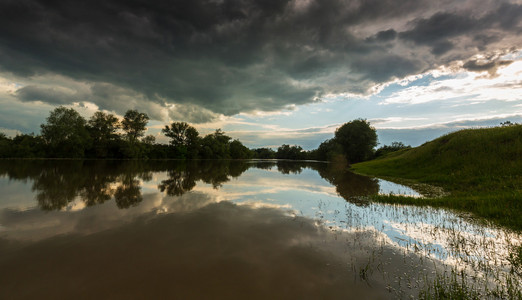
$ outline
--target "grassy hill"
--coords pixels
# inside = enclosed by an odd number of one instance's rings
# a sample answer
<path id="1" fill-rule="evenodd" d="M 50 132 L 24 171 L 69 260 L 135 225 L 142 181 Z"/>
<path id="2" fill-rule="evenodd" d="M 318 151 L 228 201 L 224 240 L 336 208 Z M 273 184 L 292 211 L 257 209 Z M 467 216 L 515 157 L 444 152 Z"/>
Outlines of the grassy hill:
<path id="1" fill-rule="evenodd" d="M 368 175 L 400 179 L 429 184 L 441 187 L 449 194 L 444 197 L 416 199 L 388 196 L 375 199 L 384 202 L 397 202 L 411 204 L 442 206 L 471 212 L 478 216 L 484 217 L 498 223 L 522 231 L 522 125 L 511 126 L 482 129 L 468 129 L 448 134 L 415 148 L 403 150 L 391 153 L 381 158 L 353 165 L 352 169 L 356 172 Z"/>

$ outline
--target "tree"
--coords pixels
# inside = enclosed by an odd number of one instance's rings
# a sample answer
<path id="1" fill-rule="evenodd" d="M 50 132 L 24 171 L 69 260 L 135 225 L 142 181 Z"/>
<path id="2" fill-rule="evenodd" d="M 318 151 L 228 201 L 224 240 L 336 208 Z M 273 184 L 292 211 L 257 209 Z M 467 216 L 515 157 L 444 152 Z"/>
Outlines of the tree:
<path id="1" fill-rule="evenodd" d="M 146 136 L 142 139 L 142 142 L 147 145 L 154 145 L 156 141 L 156 139 L 154 135 L 148 135 Z"/>
<path id="2" fill-rule="evenodd" d="M 33 134 L 17 134 L 12 140 L 10 148 L 11 157 L 30 158 L 38 158 L 45 157 L 45 146 L 43 140 L 41 136 L 36 136 Z"/>
<path id="3" fill-rule="evenodd" d="M 336 156 L 342 156 L 343 150 L 341 146 L 336 142 L 335 138 L 323 141 L 315 152 L 315 159 L 325 161 L 332 161 L 337 160 Z"/>
<path id="4" fill-rule="evenodd" d="M 12 140 L 4 133 L 0 132 L 0 158 L 5 158 L 10 156 L 11 154 L 11 148 Z"/>
<path id="5" fill-rule="evenodd" d="M 200 137 L 198 132 L 195 128 L 184 122 L 173 122 L 170 126 L 166 125 L 162 131 L 167 137 L 171 138 L 170 143 L 174 148 L 174 156 L 181 158 L 196 158 L 199 152 Z"/>
<path id="6" fill-rule="evenodd" d="M 88 127 L 91 132 L 92 137 L 94 142 L 105 142 L 111 139 L 115 139 L 117 135 L 116 132 L 119 127 L 119 122 L 117 117 L 112 114 L 108 114 L 97 110 L 88 122 Z"/>
<path id="7" fill-rule="evenodd" d="M 349 163 L 355 163 L 370 159 L 373 155 L 373 150 L 377 143 L 377 136 L 375 128 L 371 127 L 370 123 L 363 119 L 357 119 L 344 124 L 335 131 L 335 142 L 339 144 L 342 147 L 345 157 Z"/>
<path id="8" fill-rule="evenodd" d="M 519 124 L 515 122 L 515 123 L 512 122 L 508 120 L 504 122 L 502 122 L 499 124 L 503 127 L 510 126 L 514 126 Z"/>
<path id="9" fill-rule="evenodd" d="M 254 152 L 255 158 L 262 159 L 274 159 L 276 156 L 276 152 L 273 150 L 269 148 L 258 148 L 253 150 Z"/>
<path id="10" fill-rule="evenodd" d="M 86 128 L 86 121 L 77 111 L 61 106 L 51 111 L 46 124 L 41 124 L 41 134 L 50 151 L 49 156 L 54 157 L 83 157 L 85 149 L 90 143 L 90 137 Z"/>
<path id="11" fill-rule="evenodd" d="M 294 145 L 292 146 L 285 144 L 281 145 L 283 146 L 278 147 L 277 151 L 276 156 L 279 159 L 284 159 L 301 160 L 305 158 L 305 154 L 301 146 Z"/>
<path id="12" fill-rule="evenodd" d="M 221 129 L 217 129 L 214 133 L 206 135 L 202 140 L 202 154 L 203 158 L 207 158 L 226 159 L 230 158 L 230 143 L 231 137 L 227 136 Z"/>
<path id="13" fill-rule="evenodd" d="M 132 143 L 136 143 L 137 140 L 144 135 L 149 118 L 147 114 L 138 112 L 137 110 L 128 110 L 125 114 L 122 123 L 122 128 L 126 133 L 128 140 Z"/>
<path id="14" fill-rule="evenodd" d="M 93 147 L 94 153 L 96 157 L 102 158 L 107 157 L 109 149 L 109 143 L 117 138 L 118 136 L 116 132 L 120 125 L 118 119 L 112 114 L 107 114 L 98 110 L 88 121 L 88 129 L 94 142 Z"/>
<path id="15" fill-rule="evenodd" d="M 196 129 L 185 122 L 173 122 L 170 126 L 166 125 L 162 131 L 167 137 L 171 138 L 170 143 L 174 146 L 178 147 L 183 146 L 187 147 L 196 142 L 197 138 L 199 137 L 199 133 Z"/>
<path id="16" fill-rule="evenodd" d="M 247 159 L 252 157 L 253 155 L 252 151 L 245 146 L 238 140 L 233 140 L 230 144 L 229 148 L 230 150 L 230 155 L 232 159 Z"/>

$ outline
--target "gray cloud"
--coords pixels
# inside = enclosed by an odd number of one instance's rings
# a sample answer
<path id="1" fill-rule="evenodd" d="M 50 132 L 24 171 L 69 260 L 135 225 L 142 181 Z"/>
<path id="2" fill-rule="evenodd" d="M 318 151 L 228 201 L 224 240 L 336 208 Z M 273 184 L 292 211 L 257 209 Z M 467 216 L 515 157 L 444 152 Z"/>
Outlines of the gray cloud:
<path id="1" fill-rule="evenodd" d="M 522 5 L 500 2 L 498 7 L 480 16 L 474 16 L 473 11 L 451 12 L 439 12 L 428 18 L 419 18 L 412 21 L 413 29 L 399 33 L 399 35 L 402 39 L 412 41 L 419 45 L 426 45 L 432 47 L 432 53 L 436 55 L 442 55 L 459 46 L 452 43 L 451 39 L 465 38 L 469 34 L 474 34 L 475 47 L 482 51 L 485 50 L 487 45 L 498 41 L 508 34 L 517 34 L 521 32 L 522 28 L 519 24 L 522 19 Z M 487 32 L 491 30 L 495 30 L 495 35 Z"/>
<path id="2" fill-rule="evenodd" d="M 411 30 L 399 33 L 401 38 L 413 41 L 418 44 L 425 44 L 429 45 L 436 44 L 445 43 L 448 39 L 468 32 L 476 27 L 474 20 L 468 16 L 464 15 L 463 16 L 451 13 L 439 12 L 427 19 L 418 19 L 414 21 L 413 20 L 414 28 Z"/>
<path id="3" fill-rule="evenodd" d="M 18 99 L 22 101 L 40 101 L 45 102 L 51 104 L 67 104 L 73 102 L 78 101 L 77 93 L 72 92 L 68 92 L 54 88 L 50 88 L 37 86 L 33 85 L 29 85 L 24 87 L 17 90 L 15 94 Z"/>
<path id="4" fill-rule="evenodd" d="M 482 62 L 477 60 L 470 60 L 466 62 L 463 66 L 464 69 L 475 72 L 480 72 L 487 71 L 490 75 L 491 76 L 495 76 L 497 71 L 499 67 L 509 65 L 514 62 L 510 60 L 495 60 Z"/>
<path id="5" fill-rule="evenodd" d="M 65 105 L 75 103 L 91 102 L 96 104 L 102 109 L 116 112 L 123 115 L 128 109 L 138 109 L 146 113 L 152 118 L 160 120 L 164 117 L 163 111 L 164 107 L 160 100 L 154 100 L 142 94 L 131 89 L 127 89 L 108 83 L 93 83 L 85 86 L 74 82 L 57 80 L 50 84 L 27 85 L 15 91 L 13 96 L 23 102 L 32 102 L 39 101 L 50 104 L 57 105 Z"/>
<path id="6" fill-rule="evenodd" d="M 193 123 L 202 123 L 214 121 L 218 118 L 218 115 L 206 109 L 194 105 L 188 104 L 178 105 L 174 108 L 169 111 L 169 117 L 174 121 L 183 121 Z"/>
<path id="7" fill-rule="evenodd" d="M 487 1 L 476 1 L 472 7 L 454 2 L 371 0 L 366 1 L 332 0 L 291 1 L 239 0 L 125 1 L 121 0 L 101 1 L 50 2 L 41 0 L 22 0 L 0 2 L 0 69 L 28 78 L 56 74 L 92 85 L 90 92 L 83 94 L 29 84 L 15 94 L 22 101 L 38 100 L 54 104 L 65 104 L 83 97 L 101 107 L 121 112 L 123 108 L 145 108 L 156 119 L 162 119 L 171 103 L 190 105 L 183 110 L 197 123 L 211 118 L 213 114 L 233 115 L 243 111 L 261 110 L 272 111 L 289 105 L 309 103 L 327 94 L 347 92 L 365 94 L 377 84 L 428 70 L 455 60 L 467 60 L 480 51 L 493 51 L 522 46 L 522 41 L 518 44 L 503 44 L 503 40 L 519 35 L 522 6 L 504 1 L 494 5 Z M 195 113 L 194 106 L 208 110 L 207 114 Z"/>
<path id="8" fill-rule="evenodd" d="M 397 32 L 393 29 L 389 29 L 384 31 L 379 31 L 378 33 L 373 36 L 366 39 L 366 41 L 371 42 L 387 42 L 391 41 L 395 39 L 397 35 Z"/>

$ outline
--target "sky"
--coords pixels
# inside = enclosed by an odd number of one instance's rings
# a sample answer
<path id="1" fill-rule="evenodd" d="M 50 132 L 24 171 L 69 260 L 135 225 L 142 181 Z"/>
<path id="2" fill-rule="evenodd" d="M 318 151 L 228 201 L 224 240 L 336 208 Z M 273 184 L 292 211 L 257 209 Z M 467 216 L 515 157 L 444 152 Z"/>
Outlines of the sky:
<path id="1" fill-rule="evenodd" d="M 220 128 L 249 147 L 276 147 L 284 143 L 301 145 L 305 149 L 314 149 L 323 141 L 333 137 L 336 127 L 355 119 L 366 119 L 377 130 L 380 146 L 396 141 L 415 147 L 446 133 L 465 128 L 496 126 L 505 121 L 522 123 L 522 1 L 482 0 L 180 0 L 173 1 L 113 0 L 46 1 L 42 0 L 0 0 L 0 131 L 12 135 L 23 133 L 40 133 L 40 126 L 52 110 L 59 106 L 73 107 L 87 119 L 98 109 L 121 117 L 129 108 L 147 113 L 150 118 L 148 133 L 156 136 L 158 142 L 168 142 L 160 131 L 166 124 L 179 121 L 189 122 L 203 135 Z"/>

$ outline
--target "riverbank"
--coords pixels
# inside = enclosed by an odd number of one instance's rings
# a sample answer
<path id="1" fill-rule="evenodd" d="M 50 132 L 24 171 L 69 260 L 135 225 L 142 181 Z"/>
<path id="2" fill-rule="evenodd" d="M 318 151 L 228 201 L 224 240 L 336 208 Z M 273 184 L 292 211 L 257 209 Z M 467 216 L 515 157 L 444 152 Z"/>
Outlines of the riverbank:
<path id="1" fill-rule="evenodd" d="M 413 185 L 417 183 L 427 184 L 442 188 L 446 192 L 440 196 L 429 195 L 425 198 L 411 198 L 391 195 L 374 197 L 375 201 L 381 202 L 444 207 L 470 213 L 474 216 L 518 231 L 522 229 L 522 125 L 479 129 L 468 129 L 448 134 L 415 148 L 397 151 L 377 159 L 352 165 L 352 171 L 362 174 L 380 177 L 406 184 Z"/>

